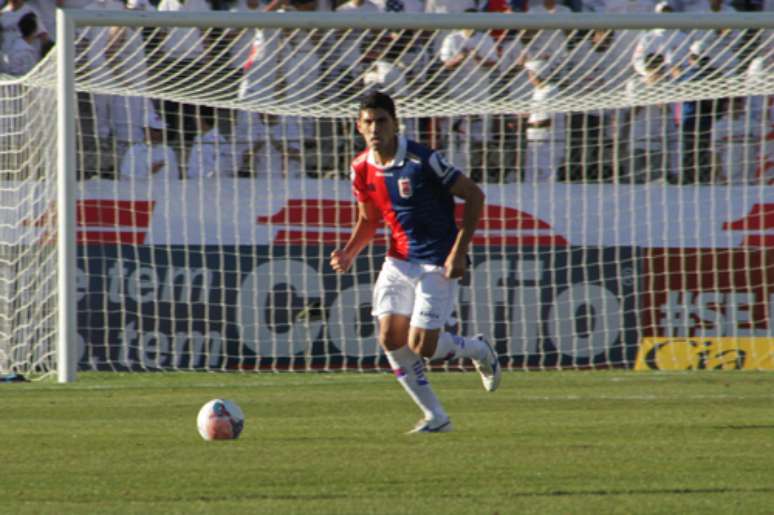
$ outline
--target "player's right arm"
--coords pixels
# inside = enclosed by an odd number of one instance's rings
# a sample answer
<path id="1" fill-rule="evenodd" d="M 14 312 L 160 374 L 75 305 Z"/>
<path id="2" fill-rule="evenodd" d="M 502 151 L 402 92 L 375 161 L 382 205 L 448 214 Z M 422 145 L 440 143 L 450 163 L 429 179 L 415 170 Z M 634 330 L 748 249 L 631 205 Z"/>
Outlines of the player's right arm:
<path id="1" fill-rule="evenodd" d="M 354 260 L 364 248 L 368 245 L 375 235 L 381 223 L 381 216 L 379 211 L 373 203 L 369 202 L 358 202 L 358 218 L 353 232 L 345 246 L 341 249 L 337 249 L 332 252 L 330 262 L 332 268 L 337 272 L 346 272 L 351 266 Z"/>

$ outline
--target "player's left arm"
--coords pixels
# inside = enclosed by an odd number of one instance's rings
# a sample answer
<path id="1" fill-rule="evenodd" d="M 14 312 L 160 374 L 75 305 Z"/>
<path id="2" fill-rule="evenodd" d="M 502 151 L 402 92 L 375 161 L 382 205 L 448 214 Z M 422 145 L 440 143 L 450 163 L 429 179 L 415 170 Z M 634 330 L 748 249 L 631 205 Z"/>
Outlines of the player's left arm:
<path id="1" fill-rule="evenodd" d="M 455 242 L 445 262 L 445 275 L 449 278 L 459 278 L 463 276 L 467 266 L 467 254 L 475 232 L 481 217 L 485 200 L 485 195 L 479 186 L 467 176 L 460 174 L 449 190 L 454 196 L 464 200 L 464 206 L 462 223 Z"/>

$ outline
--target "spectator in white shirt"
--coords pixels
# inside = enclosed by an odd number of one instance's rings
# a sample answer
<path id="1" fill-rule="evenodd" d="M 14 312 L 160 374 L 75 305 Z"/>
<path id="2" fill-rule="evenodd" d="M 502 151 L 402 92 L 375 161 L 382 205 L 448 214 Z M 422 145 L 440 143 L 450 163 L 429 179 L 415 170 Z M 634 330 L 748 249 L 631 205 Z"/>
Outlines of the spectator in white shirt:
<path id="1" fill-rule="evenodd" d="M 261 29 L 256 31 L 249 58 L 243 67 L 244 73 L 240 86 L 239 97 L 242 101 L 261 100 L 274 97 L 284 98 L 285 102 L 314 102 L 320 91 L 320 61 L 309 32 L 302 29 L 285 30 L 273 29 Z M 316 8 L 316 2 L 305 0 L 290 0 L 290 7 L 300 12 L 313 12 Z M 328 90 L 332 89 L 329 83 Z"/>
<path id="2" fill-rule="evenodd" d="M 199 106 L 197 120 L 199 129 L 199 133 L 194 140 L 187 162 L 186 178 L 205 178 L 231 176 L 235 175 L 239 167 L 236 156 L 231 147 L 220 133 L 216 123 L 214 110 L 207 106 Z"/>
<path id="3" fill-rule="evenodd" d="M 32 45 L 37 37 L 37 18 L 35 14 L 31 12 L 20 18 L 18 25 L 21 38 L 15 39 L 4 58 L 6 62 L 3 63 L 3 70 L 11 75 L 18 76 L 23 76 L 33 69 L 40 59 L 40 52 Z"/>
<path id="4" fill-rule="evenodd" d="M 533 88 L 532 105 L 527 122 L 527 154 L 524 167 L 524 182 L 553 182 L 556 178 L 560 168 L 565 165 L 565 114 L 560 112 L 550 112 L 552 100 L 558 96 L 557 86 L 550 81 L 554 73 L 547 61 L 537 60 L 530 60 L 525 65 Z"/>
<path id="5" fill-rule="evenodd" d="M 645 56 L 649 54 L 660 54 L 665 60 L 665 65 L 670 71 L 674 67 L 685 65 L 691 41 L 686 33 L 677 29 L 670 30 L 657 28 L 640 33 L 636 42 L 632 58 L 632 63 L 636 72 L 641 75 L 645 75 Z M 674 12 L 672 5 L 666 1 L 661 1 L 655 7 L 656 13 L 670 13 Z"/>
<path id="6" fill-rule="evenodd" d="M 240 110 L 238 114 L 236 127 L 232 134 L 233 149 L 240 167 L 238 176 L 248 177 L 282 175 L 283 171 L 283 158 L 281 152 L 281 145 L 274 141 L 275 133 L 273 127 L 276 123 L 272 123 L 272 117 L 265 114 Z"/>
<path id="7" fill-rule="evenodd" d="M 626 91 L 631 107 L 621 115 L 621 136 L 623 143 L 623 159 L 619 169 L 619 182 L 643 183 L 671 178 L 670 159 L 670 148 L 673 152 L 677 149 L 676 127 L 668 105 L 647 103 L 648 91 L 655 87 L 663 87 L 663 83 L 670 80 L 669 66 L 665 57 L 661 54 L 654 53 L 647 55 L 644 59 L 643 73 L 629 80 L 626 87 Z"/>
<path id="8" fill-rule="evenodd" d="M 155 113 L 151 113 L 146 119 L 145 128 L 145 139 L 130 146 L 123 156 L 120 166 L 120 172 L 121 178 L 137 178 L 146 179 L 155 175 L 179 178 L 179 169 L 177 157 L 173 149 L 165 144 L 164 132 L 166 125 Z"/>
<path id="9" fill-rule="evenodd" d="M 745 108 L 746 101 L 744 97 L 733 97 L 725 100 L 726 108 L 720 118 L 714 121 L 712 128 L 712 135 L 713 155 L 715 163 L 715 176 L 719 182 L 725 182 L 729 184 L 749 184 L 755 180 L 756 172 L 760 164 L 760 145 L 762 137 L 759 125 L 751 123 Z"/>
<path id="10" fill-rule="evenodd" d="M 174 60 L 183 59 L 195 59 L 201 56 L 204 52 L 204 48 L 202 42 L 202 35 L 199 28 L 169 28 L 163 43 L 163 47 L 169 58 Z M 209 11 L 210 7 L 205 0 L 161 0 L 158 6 L 158 12 L 196 12 Z"/>
<path id="11" fill-rule="evenodd" d="M 469 29 L 453 31 L 444 38 L 441 49 L 440 58 L 448 74 L 445 83 L 444 92 L 452 100 L 467 104 L 474 104 L 488 98 L 492 75 L 499 63 L 495 44 L 488 32 L 479 32 Z M 463 117 L 454 117 L 450 120 L 443 120 L 441 132 L 450 134 L 449 153 L 454 162 L 462 163 L 469 171 L 474 180 L 481 181 L 486 167 L 486 154 L 485 150 L 489 137 L 489 117 L 485 116 L 468 115 Z M 470 145 L 468 149 L 464 149 L 461 156 L 455 155 L 466 145 Z M 469 158 L 470 163 L 464 163 L 464 158 Z M 474 8 L 466 12 L 476 12 Z"/>
<path id="12" fill-rule="evenodd" d="M 331 68 L 335 68 L 334 74 L 340 78 L 343 88 L 361 75 L 365 67 L 363 60 L 363 50 L 370 46 L 373 40 L 372 34 L 368 31 L 343 29 L 334 32 L 334 37 L 330 39 L 333 49 L 329 58 Z M 337 13 L 378 14 L 381 10 L 369 0 L 351 0 L 335 8 Z"/>
<path id="13" fill-rule="evenodd" d="M 115 141 L 117 156 L 122 156 L 129 146 L 143 141 L 145 137 L 145 124 L 149 117 L 156 117 L 156 111 L 150 99 L 142 96 L 110 95 L 109 100 L 109 109 L 110 131 Z"/>
<path id="14" fill-rule="evenodd" d="M 543 29 L 538 31 L 532 30 L 524 30 L 520 37 L 522 43 L 525 47 L 524 55 L 520 61 L 521 65 L 528 60 L 535 60 L 546 61 L 549 67 L 558 72 L 560 64 L 566 59 L 568 35 L 564 30 Z M 568 14 L 573 13 L 568 7 L 558 4 L 556 0 L 529 0 L 527 7 L 527 15 L 547 15 Z"/>
<path id="15" fill-rule="evenodd" d="M 43 46 L 48 44 L 50 39 L 47 28 L 43 23 L 41 15 L 37 9 L 30 5 L 26 4 L 24 0 L 9 0 L 0 12 L 0 27 L 2 30 L 2 47 L 0 47 L 0 52 L 7 55 L 16 40 L 22 38 L 18 24 L 21 18 L 30 13 L 34 13 L 37 20 L 37 32 L 32 42 L 40 56 Z"/>

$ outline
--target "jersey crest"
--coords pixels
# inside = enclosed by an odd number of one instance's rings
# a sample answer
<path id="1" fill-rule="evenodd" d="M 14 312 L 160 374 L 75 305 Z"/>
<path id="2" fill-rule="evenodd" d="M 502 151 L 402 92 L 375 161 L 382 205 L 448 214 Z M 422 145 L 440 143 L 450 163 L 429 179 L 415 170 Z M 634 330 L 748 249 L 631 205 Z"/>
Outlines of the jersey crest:
<path id="1" fill-rule="evenodd" d="M 398 179 L 398 191 L 401 198 L 406 199 L 411 198 L 413 194 L 413 190 L 410 178 L 406 177 Z"/>

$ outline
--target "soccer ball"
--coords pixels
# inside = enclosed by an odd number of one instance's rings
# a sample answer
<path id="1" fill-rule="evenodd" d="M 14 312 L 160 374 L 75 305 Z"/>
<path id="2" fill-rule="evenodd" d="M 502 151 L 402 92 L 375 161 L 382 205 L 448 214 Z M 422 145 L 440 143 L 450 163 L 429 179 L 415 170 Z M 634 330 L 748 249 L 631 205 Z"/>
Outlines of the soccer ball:
<path id="1" fill-rule="evenodd" d="M 230 400 L 214 399 L 203 405 L 198 414 L 197 419 L 197 424 L 198 432 L 204 440 L 225 440 L 238 438 L 243 428 L 244 420 L 244 416 L 242 411 L 237 404 Z"/>

